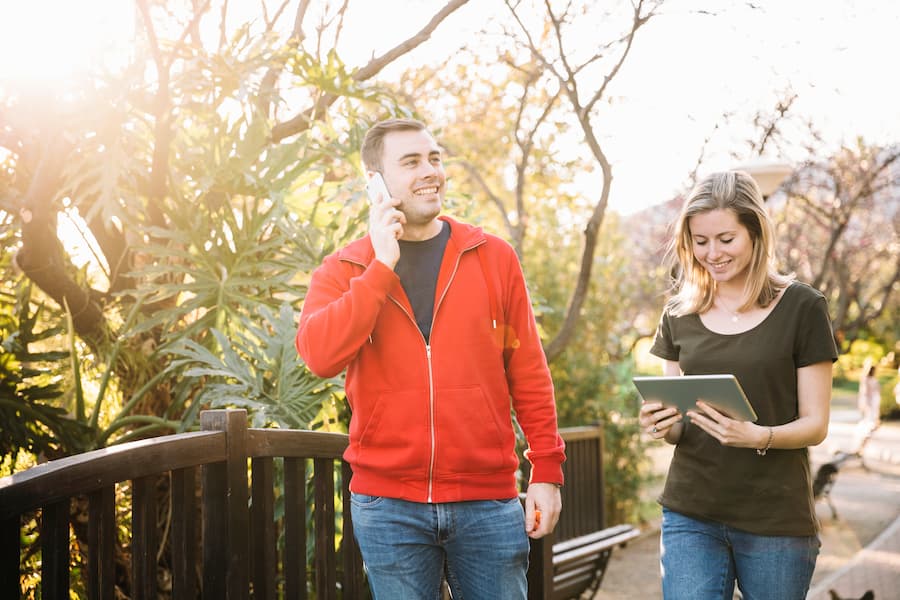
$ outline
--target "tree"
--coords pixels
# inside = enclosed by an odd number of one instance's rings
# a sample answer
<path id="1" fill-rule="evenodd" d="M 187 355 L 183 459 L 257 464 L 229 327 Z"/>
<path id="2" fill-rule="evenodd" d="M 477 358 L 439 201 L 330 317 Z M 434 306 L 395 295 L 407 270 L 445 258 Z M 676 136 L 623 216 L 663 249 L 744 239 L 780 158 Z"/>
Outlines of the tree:
<path id="1" fill-rule="evenodd" d="M 611 118 L 604 106 L 609 87 L 626 60 L 639 29 L 653 17 L 660 2 L 638 2 L 624 9 L 618 3 L 606 12 L 589 2 L 569 2 L 559 15 L 551 2 L 504 2 L 510 18 L 486 24 L 483 36 L 497 41 L 494 51 L 464 46 L 442 66 L 405 73 L 399 91 L 418 110 L 448 125 L 440 140 L 448 147 L 453 188 L 468 197 L 482 200 L 490 208 L 477 216 L 502 228 L 528 270 L 533 265 L 530 255 L 547 244 L 582 245 L 575 280 L 563 284 L 570 292 L 562 320 L 552 328 L 546 327 L 545 353 L 551 362 L 559 357 L 574 335 L 587 295 L 612 181 L 612 167 L 605 153 L 602 132 L 604 118 Z M 595 27 L 600 44 L 587 55 L 573 41 L 585 27 Z M 572 184 L 599 170 L 596 197 L 588 197 Z M 557 209 L 536 219 L 537 206 L 548 203 Z M 561 148 L 574 142 L 578 150 L 566 152 Z M 472 207 L 457 207 L 472 213 Z"/>
<path id="2" fill-rule="evenodd" d="M 579 4 L 572 1 L 557 15 L 551 2 L 545 2 L 545 18 L 535 25 L 530 25 L 522 13 L 522 2 L 504 0 L 519 29 L 523 47 L 527 49 L 542 78 L 546 77 L 555 82 L 567 103 L 569 114 L 582 134 L 586 146 L 601 172 L 602 180 L 598 199 L 594 201 L 590 216 L 584 227 L 584 243 L 579 272 L 563 325 L 544 349 L 551 360 L 562 352 L 573 335 L 588 291 L 597 239 L 607 206 L 612 180 L 612 167 L 603 148 L 596 108 L 606 94 L 610 84 L 626 60 L 637 33 L 654 15 L 661 2 L 639 0 L 633 4 L 629 15 L 625 17 L 614 13 L 603 15 L 603 19 L 623 28 L 623 33 L 613 36 L 592 54 L 581 57 L 567 46 L 567 29 L 583 25 L 584 18 L 597 8 L 591 3 Z M 598 77 L 598 67 L 603 74 Z"/>
<path id="3" fill-rule="evenodd" d="M 825 294 L 829 301 L 836 338 L 846 348 L 884 314 L 896 314 L 900 289 L 900 150 L 900 146 L 881 147 L 858 140 L 855 146 L 845 146 L 828 159 L 810 158 L 799 168 L 789 182 L 784 205 L 777 210 L 779 253 L 787 268 Z"/>
<path id="4" fill-rule="evenodd" d="M 116 71 L 97 72 L 74 88 L 49 88 L 33 96 L 18 88 L 0 89 L 0 265 L 6 274 L 0 283 L 0 412 L 4 424 L 0 444 L 4 458 L 21 450 L 57 457 L 141 437 L 192 428 L 203 406 L 247 406 L 256 425 L 343 428 L 335 397 L 340 397 L 340 380 L 321 381 L 306 370 L 293 348 L 294 312 L 303 298 L 305 279 L 326 253 L 356 232 L 365 214 L 358 214 L 358 143 L 369 115 L 404 112 L 372 82 L 384 67 L 419 47 L 465 0 L 448 0 L 414 35 L 356 69 L 344 65 L 334 48 L 349 12 L 348 3 L 290 1 L 260 3 L 262 20 L 231 25 L 227 0 L 182 2 L 135 0 L 139 29 L 129 62 Z M 61 223 L 77 229 L 85 243 L 76 245 L 59 233 Z M 121 562 L 123 592 L 127 593 L 127 562 Z M 72 511 L 84 510 L 84 504 L 73 501 Z"/>
<path id="5" fill-rule="evenodd" d="M 2 90 L 0 209 L 4 257 L 13 257 L 20 276 L 3 279 L 4 292 L 12 298 L 18 289 L 34 290 L 31 303 L 47 298 L 47 328 L 71 326 L 71 365 L 90 366 L 103 382 L 94 398 L 87 398 L 78 372 L 60 367 L 56 375 L 77 420 L 96 431 L 79 445 L 56 449 L 62 453 L 80 451 L 118 439 L 189 427 L 203 401 L 202 390 L 213 371 L 193 371 L 185 357 L 228 360 L 228 340 L 248 338 L 244 348 L 268 334 L 271 349 L 283 347 L 283 305 L 297 307 L 302 299 L 303 278 L 333 246 L 354 233 L 361 217 L 345 220 L 340 210 L 356 180 L 356 142 L 364 129 L 366 111 L 402 110 L 370 82 L 389 64 L 420 46 L 465 0 L 448 0 L 414 35 L 358 68 L 347 68 L 334 50 L 349 6 L 285 0 L 270 14 L 263 1 L 261 22 L 228 26 L 228 0 L 193 2 L 190 9 L 177 2 L 135 0 L 139 31 L 131 62 L 115 72 L 96 73 L 78 89 L 65 89 L 41 103 L 17 89 Z M 59 234 L 60 218 L 75 224 L 95 255 L 85 264 L 74 261 L 76 249 Z M 249 362 L 268 374 L 302 367 L 298 359 L 286 365 L 275 352 Z M 321 403 L 327 384 L 306 385 L 309 403 Z M 255 401 L 277 403 L 283 399 L 259 389 Z M 215 40 L 202 35 L 209 30 L 219 32 Z"/>

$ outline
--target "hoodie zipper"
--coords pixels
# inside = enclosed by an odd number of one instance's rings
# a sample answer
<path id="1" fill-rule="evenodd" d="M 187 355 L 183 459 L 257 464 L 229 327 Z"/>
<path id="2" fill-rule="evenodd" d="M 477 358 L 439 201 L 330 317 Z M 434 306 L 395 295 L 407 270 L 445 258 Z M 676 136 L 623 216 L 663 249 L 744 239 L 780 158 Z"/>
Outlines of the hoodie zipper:
<path id="1" fill-rule="evenodd" d="M 426 342 L 426 352 L 428 368 L 429 400 L 430 435 L 430 456 L 427 486 L 427 503 L 433 503 L 433 483 L 436 460 L 436 447 L 435 401 L 431 345 Z M 445 297 L 456 276 L 462 256 L 466 252 L 485 242 L 481 241 L 473 245 L 462 249 L 457 255 L 455 265 L 446 285 L 436 303 L 433 312 L 431 330 L 433 334 L 436 316 Z"/>
<path id="2" fill-rule="evenodd" d="M 431 344 L 427 342 L 419 329 L 415 319 L 397 299 L 388 293 L 388 298 L 405 314 L 418 332 L 425 346 L 428 378 L 429 428 L 430 455 L 427 479 L 427 503 L 433 503 L 433 483 L 436 460 L 435 401 Z M 432 318 L 432 332 L 433 332 L 436 315 L 457 273 L 461 259 L 464 253 L 472 250 L 483 244 L 485 240 L 481 240 L 476 243 L 461 250 L 457 255 L 455 265 L 448 281 L 434 307 Z M 350 262 L 357 264 L 365 269 L 366 265 L 347 259 Z M 372 342 L 371 334 L 368 339 Z"/>

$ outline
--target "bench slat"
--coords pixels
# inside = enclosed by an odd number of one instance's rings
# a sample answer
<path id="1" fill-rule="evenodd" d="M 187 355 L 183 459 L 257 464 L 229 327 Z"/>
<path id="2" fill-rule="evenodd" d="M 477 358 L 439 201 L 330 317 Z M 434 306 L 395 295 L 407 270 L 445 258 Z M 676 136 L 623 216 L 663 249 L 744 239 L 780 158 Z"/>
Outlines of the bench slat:
<path id="1" fill-rule="evenodd" d="M 554 545 L 554 569 L 586 556 L 596 555 L 603 551 L 625 543 L 639 535 L 639 530 L 629 525 L 624 525 L 610 528 L 618 530 L 610 535 L 603 535 L 607 530 L 562 543 L 571 548 L 572 543 L 580 540 L 584 542 L 576 547 L 559 552 Z"/>

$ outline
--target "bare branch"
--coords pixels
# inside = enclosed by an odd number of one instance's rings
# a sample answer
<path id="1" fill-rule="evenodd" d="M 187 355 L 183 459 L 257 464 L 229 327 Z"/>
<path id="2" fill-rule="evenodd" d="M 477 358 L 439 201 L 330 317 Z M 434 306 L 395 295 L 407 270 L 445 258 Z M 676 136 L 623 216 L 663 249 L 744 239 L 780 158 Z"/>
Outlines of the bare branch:
<path id="1" fill-rule="evenodd" d="M 778 102 L 776 106 L 776 114 L 769 119 L 768 123 L 764 126 L 761 138 L 758 144 L 752 145 L 757 155 L 762 156 L 766 149 L 767 143 L 773 140 L 778 130 L 778 125 L 785 116 L 798 96 L 795 92 L 785 99 Z M 759 114 L 755 120 L 756 125 L 760 125 L 761 117 Z"/>
<path id="2" fill-rule="evenodd" d="M 625 48 L 616 64 L 604 78 L 604 81 L 588 102 L 584 106 L 582 111 L 585 115 L 589 114 L 595 105 L 604 95 L 607 87 L 620 70 L 631 50 L 636 32 L 655 14 L 653 10 L 649 11 L 646 15 L 642 15 L 641 12 L 644 2 L 641 0 L 634 9 L 634 14 L 632 28 L 629 34 L 626 35 L 627 42 Z"/>
<path id="3" fill-rule="evenodd" d="M 338 22 L 335 33 L 334 38 L 334 45 L 337 46 L 341 36 L 343 29 L 344 19 L 348 5 L 349 5 L 349 0 L 344 0 L 343 6 L 341 8 L 338 14 Z"/>
<path id="4" fill-rule="evenodd" d="M 165 194 L 167 186 L 167 175 L 170 143 L 172 134 L 169 124 L 169 89 L 170 67 L 164 60 L 149 11 L 146 0 L 138 0 L 137 4 L 143 19 L 149 42 L 151 55 L 157 70 L 158 84 L 153 111 L 155 120 L 154 131 L 154 146 L 147 192 L 148 198 L 148 214 L 152 223 L 162 227 L 165 223 L 165 219 L 159 203 Z"/>
<path id="5" fill-rule="evenodd" d="M 571 5 L 567 6 L 562 17 L 558 18 L 554 15 L 550 0 L 545 0 L 545 6 L 555 33 L 560 60 L 568 76 L 566 79 L 574 84 L 576 84 L 573 70 L 569 64 L 565 50 L 561 28 L 561 24 Z"/>
<path id="6" fill-rule="evenodd" d="M 369 63 L 353 73 L 352 78 L 358 82 L 370 79 L 395 60 L 411 51 L 429 39 L 434 30 L 451 14 L 470 0 L 451 0 L 433 17 L 425 27 L 416 34 L 381 56 L 373 58 Z M 277 142 L 289 136 L 297 134 L 308 129 L 312 122 L 322 117 L 327 109 L 339 98 L 333 94 L 326 94 L 319 98 L 313 106 L 285 122 L 279 123 L 274 126 L 272 132 L 272 142 Z"/>
<path id="7" fill-rule="evenodd" d="M 518 3 L 514 6 L 509 0 L 505 0 L 506 4 L 526 39 L 527 45 L 532 55 L 542 66 L 556 77 L 562 83 L 566 80 L 557 71 L 551 61 L 547 59 L 537 46 L 534 41 L 529 30 L 520 17 L 516 10 Z"/>
<path id="8" fill-rule="evenodd" d="M 525 88 L 516 120 L 516 142 L 520 149 L 521 155 L 516 165 L 517 179 L 515 190 L 516 204 L 518 216 L 518 225 L 515 229 L 515 241 L 517 245 L 517 252 L 521 257 L 528 219 L 528 211 L 524 201 L 525 190 L 526 186 L 525 177 L 531 155 L 533 151 L 537 131 L 550 115 L 561 93 L 560 89 L 547 101 L 542 112 L 523 139 L 519 134 L 521 123 L 521 107 L 525 106 L 529 88 L 537 79 L 539 74 L 535 73 L 534 77 Z"/>
<path id="9" fill-rule="evenodd" d="M 602 173 L 603 182 L 599 198 L 584 229 L 585 240 L 576 284 L 562 326 L 555 336 L 545 347 L 547 358 L 551 361 L 565 349 L 574 334 L 589 287 L 599 232 L 607 208 L 612 178 L 612 169 L 591 122 L 591 111 L 606 91 L 608 85 L 618 73 L 629 54 L 637 31 L 655 14 L 653 7 L 644 14 L 644 0 L 639 0 L 635 6 L 631 29 L 625 37 L 625 47 L 601 85 L 586 104 L 582 105 L 578 88 L 577 74 L 583 66 L 574 68 L 570 65 L 564 42 L 563 25 L 571 5 L 567 6 L 561 17 L 556 15 L 549 0 L 544 2 L 548 20 L 555 37 L 562 74 L 539 48 L 517 11 L 519 4 L 506 0 L 504 1 L 525 38 L 525 42 L 535 60 L 559 81 L 561 94 L 564 90 L 588 146 Z M 593 56 L 586 64 L 598 60 L 600 56 Z"/>
<path id="10" fill-rule="evenodd" d="M 426 26 L 413 36 L 395 47 L 380 57 L 376 57 L 363 67 L 358 70 L 354 77 L 358 81 L 366 81 L 378 73 L 385 67 L 397 59 L 411 51 L 428 40 L 436 29 L 448 16 L 467 3 L 470 0 L 450 0 L 438 13 L 434 15 Z"/>
<path id="11" fill-rule="evenodd" d="M 292 37 L 303 39 L 305 37 L 302 31 L 302 25 L 304 21 L 306 13 L 309 7 L 310 1 L 308 0 L 301 0 L 296 11 L 295 16 L 294 25 L 292 31 Z"/>
<path id="12" fill-rule="evenodd" d="M 510 235 L 514 238 L 513 233 L 516 229 L 509 219 L 508 213 L 502 199 L 493 190 L 486 180 L 485 180 L 476 166 L 468 160 L 460 159 L 458 162 L 475 181 L 486 195 L 488 199 L 498 210 Z"/>
<path id="13" fill-rule="evenodd" d="M 287 54 L 283 54 L 280 58 L 276 59 L 261 80 L 258 105 L 262 113 L 270 116 L 274 102 L 274 89 L 287 61 Z M 293 28 L 287 43 L 290 48 L 298 48 L 302 43 L 305 37 L 303 30 L 303 22 L 311 0 L 301 0 L 296 11 Z M 273 27 L 279 16 L 290 0 L 285 0 L 273 19 Z"/>

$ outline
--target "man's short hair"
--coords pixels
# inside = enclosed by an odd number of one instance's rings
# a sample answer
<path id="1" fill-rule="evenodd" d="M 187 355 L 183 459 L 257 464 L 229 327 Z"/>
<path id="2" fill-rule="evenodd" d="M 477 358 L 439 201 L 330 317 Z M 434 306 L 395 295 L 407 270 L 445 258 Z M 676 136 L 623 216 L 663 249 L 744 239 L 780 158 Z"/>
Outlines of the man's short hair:
<path id="1" fill-rule="evenodd" d="M 388 133 L 402 131 L 427 131 L 425 124 L 420 121 L 413 119 L 394 118 L 380 121 L 371 127 L 365 135 L 361 148 L 361 158 L 364 166 L 367 170 L 380 172 L 383 168 L 383 158 L 384 138 Z"/>

